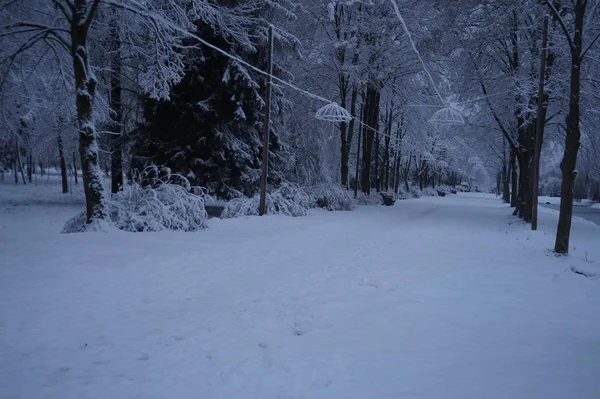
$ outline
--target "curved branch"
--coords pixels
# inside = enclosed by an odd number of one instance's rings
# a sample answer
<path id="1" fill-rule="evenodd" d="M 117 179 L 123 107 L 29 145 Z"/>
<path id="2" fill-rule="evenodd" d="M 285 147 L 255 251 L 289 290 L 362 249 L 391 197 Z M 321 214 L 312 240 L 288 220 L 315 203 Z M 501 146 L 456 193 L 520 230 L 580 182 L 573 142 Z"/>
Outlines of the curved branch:
<path id="1" fill-rule="evenodd" d="M 551 12 L 559 23 L 567 39 L 570 48 L 573 53 L 577 51 L 572 38 L 564 20 L 559 13 L 555 6 L 548 0 L 544 0 L 544 2 L 549 8 Z"/>
<path id="2" fill-rule="evenodd" d="M 586 54 L 592 47 L 595 43 L 597 41 L 600 39 L 600 31 L 596 36 L 590 43 L 582 53 L 580 57 L 580 59 L 583 59 Z"/>

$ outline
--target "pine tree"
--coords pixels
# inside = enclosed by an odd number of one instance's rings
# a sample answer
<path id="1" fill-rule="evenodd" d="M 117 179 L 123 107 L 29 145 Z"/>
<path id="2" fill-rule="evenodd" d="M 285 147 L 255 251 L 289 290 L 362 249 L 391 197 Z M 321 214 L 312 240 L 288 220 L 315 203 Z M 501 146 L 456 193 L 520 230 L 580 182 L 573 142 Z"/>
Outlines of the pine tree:
<path id="1" fill-rule="evenodd" d="M 183 80 L 172 89 L 169 100 L 146 99 L 144 112 L 146 121 L 137 131 L 136 160 L 134 166 L 140 167 L 140 161 L 151 162 L 169 167 L 174 171 L 185 175 L 189 180 L 221 198 L 230 198 L 239 194 L 252 195 L 257 191 L 260 174 L 261 132 L 263 109 L 262 95 L 265 89 L 254 78 L 243 65 L 211 49 L 205 47 L 191 50 L 187 57 L 189 61 Z M 200 25 L 196 34 L 211 43 L 256 65 L 260 65 L 261 51 L 252 53 L 230 42 L 206 25 Z M 270 150 L 275 153 L 280 147 L 278 137 L 272 132 Z M 276 169 L 270 176 L 275 183 L 278 179 Z"/>

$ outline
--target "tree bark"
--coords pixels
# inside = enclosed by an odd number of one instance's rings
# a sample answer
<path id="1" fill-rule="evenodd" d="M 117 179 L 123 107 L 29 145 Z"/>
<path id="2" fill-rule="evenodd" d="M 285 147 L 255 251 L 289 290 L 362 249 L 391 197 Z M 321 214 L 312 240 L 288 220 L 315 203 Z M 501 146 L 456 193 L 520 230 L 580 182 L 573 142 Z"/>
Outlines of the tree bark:
<path id="1" fill-rule="evenodd" d="M 68 184 L 68 179 L 66 162 L 64 154 L 63 143 L 62 137 L 59 133 L 58 138 L 58 144 L 59 160 L 61 172 L 62 188 L 62 193 L 68 193 L 69 189 Z"/>
<path id="2" fill-rule="evenodd" d="M 581 60 L 585 9 L 587 4 L 586 0 L 577 0 L 575 7 L 575 28 L 571 53 L 571 72 L 569 110 L 566 119 L 566 128 L 565 149 L 561 165 L 562 179 L 560 212 L 554 251 L 560 254 L 568 254 L 571 225 L 574 190 L 574 184 L 577 173 L 576 168 L 577 157 L 580 144 L 580 102 L 581 80 Z"/>
<path id="3" fill-rule="evenodd" d="M 404 182 L 407 195 L 408 194 L 410 190 L 409 177 L 412 159 L 413 159 L 413 155 L 409 154 L 407 161 L 407 164 L 404 173 Z"/>
<path id="4" fill-rule="evenodd" d="M 373 177 L 372 185 L 376 192 L 381 192 L 380 182 L 381 183 L 379 174 L 380 164 L 380 135 L 377 130 L 375 133 L 375 153 L 374 155 L 375 161 Z"/>
<path id="5" fill-rule="evenodd" d="M 120 49 L 121 43 L 118 22 L 118 16 L 115 9 L 115 14 L 113 18 L 112 37 L 112 67 L 110 75 L 111 88 L 110 91 L 110 101 L 112 133 L 111 140 L 111 192 L 114 194 L 121 190 L 123 185 L 122 147 L 123 139 L 123 122 L 121 72 L 122 68 Z"/>
<path id="6" fill-rule="evenodd" d="M 18 169 L 19 171 L 18 162 L 18 154 L 19 150 L 18 141 L 18 137 L 15 136 L 15 146 L 14 165 L 14 171 L 13 175 L 14 175 L 15 184 L 18 184 Z"/>
<path id="7" fill-rule="evenodd" d="M 366 194 L 370 194 L 372 186 L 371 181 L 371 169 L 373 149 L 375 135 L 378 130 L 380 95 L 378 88 L 373 85 L 368 85 L 365 102 L 364 116 L 365 124 L 369 127 L 365 127 L 363 135 L 363 158 L 362 179 L 362 191 Z"/>
<path id="8" fill-rule="evenodd" d="M 516 154 L 514 150 L 511 150 L 510 156 L 511 182 L 511 197 L 510 201 L 511 207 L 516 208 L 518 205 L 518 175 L 516 158 Z"/>
<path id="9" fill-rule="evenodd" d="M 510 203 L 510 194 L 509 173 L 509 168 L 507 163 L 504 163 L 503 167 L 502 176 L 502 182 L 503 202 L 506 203 Z"/>
<path id="10" fill-rule="evenodd" d="M 15 179 L 15 183 L 18 183 L 17 171 L 20 172 L 22 179 L 23 184 L 26 185 L 26 179 L 20 154 L 20 148 L 18 142 L 18 137 L 16 137 L 15 140 L 16 158 Z"/>
<path id="11" fill-rule="evenodd" d="M 507 139 L 503 138 L 503 156 L 502 163 L 503 161 L 502 170 L 502 183 L 503 203 L 510 203 L 510 182 L 509 184 L 510 165 L 507 159 L 507 155 L 506 140 Z"/>
<path id="12" fill-rule="evenodd" d="M 545 90 L 547 55 L 548 23 L 548 18 L 544 17 L 541 58 L 538 94 L 538 108 L 535 126 L 534 155 L 532 170 L 532 230 L 537 230 L 538 218 L 538 206 L 540 163 L 542 146 L 546 119 L 548 94 Z"/>
<path id="13" fill-rule="evenodd" d="M 33 164 L 31 151 L 28 155 L 27 160 L 27 175 L 29 183 L 32 183 L 33 171 Z"/>
<path id="14" fill-rule="evenodd" d="M 76 154 L 74 151 L 72 154 L 73 166 L 74 180 L 75 185 L 78 185 L 78 171 L 76 159 Z"/>
<path id="15" fill-rule="evenodd" d="M 76 95 L 76 108 L 79 131 L 79 147 L 86 206 L 86 224 L 105 218 L 105 211 L 103 201 L 103 188 L 98 158 L 98 142 L 97 133 L 94 121 L 93 108 L 97 81 L 92 71 L 89 60 L 88 37 L 88 29 L 99 0 L 75 0 L 73 4 L 75 12 L 71 24 L 71 53 L 73 61 Z"/>

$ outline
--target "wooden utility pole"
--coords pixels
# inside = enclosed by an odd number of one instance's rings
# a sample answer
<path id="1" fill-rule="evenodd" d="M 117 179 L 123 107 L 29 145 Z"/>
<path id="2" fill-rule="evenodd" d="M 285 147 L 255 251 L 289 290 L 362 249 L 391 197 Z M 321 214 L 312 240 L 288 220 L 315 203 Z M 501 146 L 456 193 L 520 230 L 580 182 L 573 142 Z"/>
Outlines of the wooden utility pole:
<path id="1" fill-rule="evenodd" d="M 532 207 L 531 230 L 537 230 L 538 214 L 538 201 L 539 179 L 541 150 L 545 123 L 544 100 L 546 65 L 548 30 L 548 17 L 544 17 L 542 45 L 540 73 L 538 93 L 537 115 L 535 141 L 534 148 L 532 191 L 532 198 L 531 205 Z"/>
<path id="2" fill-rule="evenodd" d="M 270 109 L 272 85 L 273 61 L 273 30 L 272 26 L 269 26 L 268 35 L 267 71 L 268 73 L 266 86 L 265 107 L 264 123 L 262 164 L 261 173 L 260 192 L 259 213 L 260 217 L 266 213 L 266 190 L 268 171 L 268 159 L 270 135 Z"/>
<path id="3" fill-rule="evenodd" d="M 358 142 L 356 160 L 355 181 L 354 194 L 354 198 L 356 199 L 358 195 L 359 178 L 360 164 L 360 157 L 362 134 L 362 124 L 360 124 L 358 129 Z M 361 110 L 361 114 L 362 116 L 362 112 Z"/>

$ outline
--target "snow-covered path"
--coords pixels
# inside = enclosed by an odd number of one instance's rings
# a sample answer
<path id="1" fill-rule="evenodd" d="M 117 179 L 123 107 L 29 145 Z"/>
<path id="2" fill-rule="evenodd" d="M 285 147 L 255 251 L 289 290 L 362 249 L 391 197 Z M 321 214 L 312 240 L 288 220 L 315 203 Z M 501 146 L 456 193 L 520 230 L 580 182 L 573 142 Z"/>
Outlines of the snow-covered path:
<path id="1" fill-rule="evenodd" d="M 0 227 L 0 399 L 172 398 L 176 399 L 295 398 L 377 399 L 382 398 L 599 398 L 600 389 L 600 280 L 575 274 L 570 267 L 600 267 L 600 228 L 590 223 L 574 220 L 573 253 L 569 258 L 557 258 L 550 253 L 557 214 L 542 210 L 540 231 L 534 233 L 508 216 L 510 211 L 492 196 L 464 195 L 399 202 L 393 207 L 363 207 L 354 212 L 315 212 L 305 218 L 270 217 L 211 221 L 211 228 L 205 232 L 136 234 L 117 232 L 76 235 L 55 234 L 73 208 L 1 205 Z"/>

